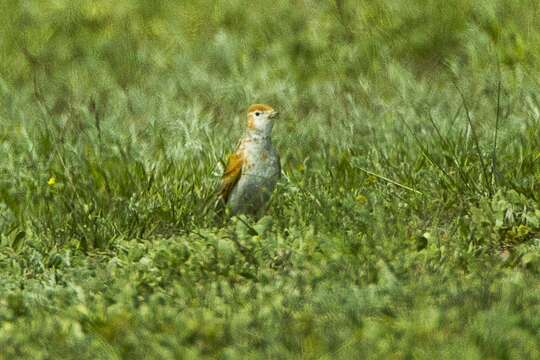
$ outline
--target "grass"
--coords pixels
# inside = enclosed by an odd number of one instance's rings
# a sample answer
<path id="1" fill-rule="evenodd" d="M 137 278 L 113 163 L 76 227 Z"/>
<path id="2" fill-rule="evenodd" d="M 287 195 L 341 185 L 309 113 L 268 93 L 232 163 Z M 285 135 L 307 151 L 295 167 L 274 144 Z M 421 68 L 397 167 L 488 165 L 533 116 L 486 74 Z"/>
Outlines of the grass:
<path id="1" fill-rule="evenodd" d="M 540 40 L 539 8 L 533 1 L 451 1 L 447 6 L 435 1 L 390 2 L 301 2 L 297 4 L 232 1 L 217 5 L 207 2 L 124 1 L 13 2 L 0 5 L 3 36 L 0 40 L 0 310 L 0 358 L 344 358 L 540 358 L 540 100 L 537 95 Z M 274 129 L 274 142 L 281 155 L 283 175 L 266 216 L 258 222 L 235 218 L 222 225 L 207 205 L 212 201 L 221 171 L 218 165 L 232 149 L 242 131 L 245 107 L 254 102 L 269 102 L 284 115 Z"/>

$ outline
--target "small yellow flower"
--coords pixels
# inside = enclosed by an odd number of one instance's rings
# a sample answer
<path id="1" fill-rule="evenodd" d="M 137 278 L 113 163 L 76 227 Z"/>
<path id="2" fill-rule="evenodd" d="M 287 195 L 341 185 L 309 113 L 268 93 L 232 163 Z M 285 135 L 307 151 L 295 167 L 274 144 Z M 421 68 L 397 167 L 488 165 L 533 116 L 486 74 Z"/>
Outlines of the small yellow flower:
<path id="1" fill-rule="evenodd" d="M 360 205 L 364 205 L 368 202 L 368 198 L 364 195 L 362 194 L 360 194 L 356 196 L 356 200 L 359 204 Z"/>
<path id="2" fill-rule="evenodd" d="M 52 186 L 56 185 L 56 178 L 54 177 L 50 177 L 48 181 L 47 180 L 47 184 L 50 186 Z"/>
<path id="3" fill-rule="evenodd" d="M 368 184 L 372 184 L 376 183 L 377 179 L 375 176 L 371 175 L 369 175 L 366 180 L 366 181 Z"/>

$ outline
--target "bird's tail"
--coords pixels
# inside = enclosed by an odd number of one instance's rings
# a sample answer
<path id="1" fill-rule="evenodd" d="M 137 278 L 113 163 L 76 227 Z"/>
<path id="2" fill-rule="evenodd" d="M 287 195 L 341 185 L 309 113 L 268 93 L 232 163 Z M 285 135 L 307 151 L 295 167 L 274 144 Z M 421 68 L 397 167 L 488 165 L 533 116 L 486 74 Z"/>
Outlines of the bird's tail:
<path id="1" fill-rule="evenodd" d="M 211 216 L 216 223 L 222 223 L 227 217 L 229 210 L 223 198 L 216 192 L 210 196 L 206 201 L 205 205 L 204 205 L 202 214 L 205 217 Z"/>

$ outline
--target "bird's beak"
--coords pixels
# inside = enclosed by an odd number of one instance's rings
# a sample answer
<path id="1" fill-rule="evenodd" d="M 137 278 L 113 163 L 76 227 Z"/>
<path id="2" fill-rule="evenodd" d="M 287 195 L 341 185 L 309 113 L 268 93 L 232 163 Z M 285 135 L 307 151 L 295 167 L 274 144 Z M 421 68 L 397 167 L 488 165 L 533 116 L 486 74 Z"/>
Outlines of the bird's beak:
<path id="1" fill-rule="evenodd" d="M 270 113 L 269 118 L 274 119 L 278 117 L 279 117 L 279 112 L 278 112 L 274 110 Z"/>

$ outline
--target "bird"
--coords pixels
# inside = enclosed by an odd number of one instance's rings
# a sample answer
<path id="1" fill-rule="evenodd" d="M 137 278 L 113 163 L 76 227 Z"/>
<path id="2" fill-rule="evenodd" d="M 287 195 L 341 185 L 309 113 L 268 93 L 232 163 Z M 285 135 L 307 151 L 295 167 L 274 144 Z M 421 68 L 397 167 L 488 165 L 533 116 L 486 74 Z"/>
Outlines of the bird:
<path id="1" fill-rule="evenodd" d="M 221 204 L 228 208 L 231 215 L 244 215 L 254 218 L 260 218 L 264 213 L 274 189 L 281 175 L 280 157 L 273 145 L 271 135 L 275 119 L 280 114 L 268 104 L 252 104 L 247 111 L 247 127 L 235 150 L 228 158 L 222 177 L 218 195 Z"/>

